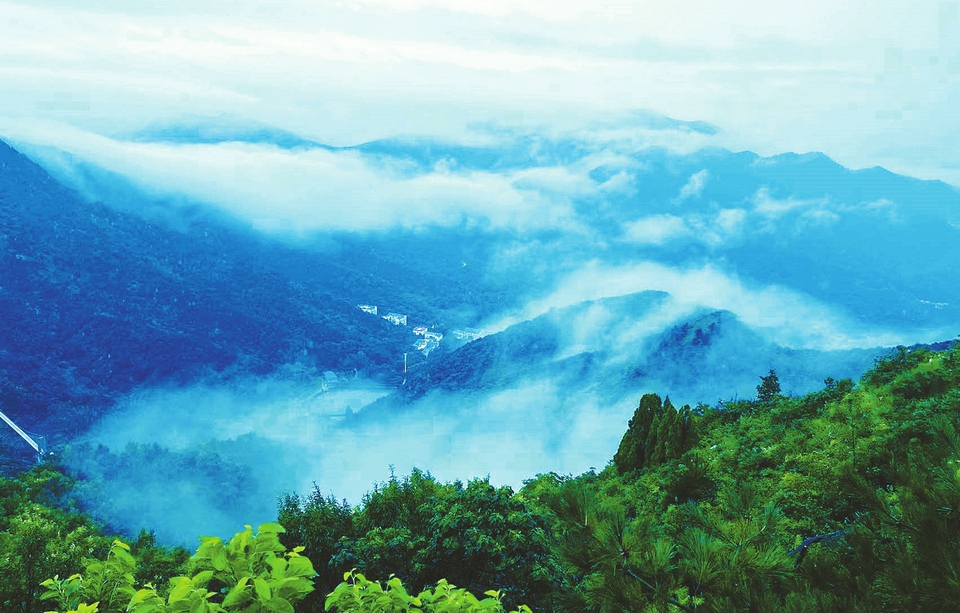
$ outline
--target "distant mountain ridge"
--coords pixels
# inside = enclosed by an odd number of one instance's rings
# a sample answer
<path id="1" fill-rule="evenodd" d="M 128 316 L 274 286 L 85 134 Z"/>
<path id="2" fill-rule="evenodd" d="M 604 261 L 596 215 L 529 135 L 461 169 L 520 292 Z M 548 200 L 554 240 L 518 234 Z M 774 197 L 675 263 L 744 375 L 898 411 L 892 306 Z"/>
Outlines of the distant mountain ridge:
<path id="1" fill-rule="evenodd" d="M 466 243 L 464 231 L 471 228 L 470 241 L 486 241 L 488 256 L 508 241 L 537 245 L 537 277 L 523 280 L 523 286 L 544 288 L 590 259 L 612 265 L 638 261 L 655 261 L 668 266 L 696 267 L 715 261 L 727 272 L 754 284 L 784 286 L 841 310 L 860 323 L 906 330 L 929 339 L 954 334 L 952 327 L 960 316 L 960 284 L 948 283 L 960 258 L 960 192 L 948 184 L 896 175 L 879 167 L 851 171 L 821 153 L 785 153 L 768 157 L 710 147 L 683 155 L 662 146 L 640 146 L 624 151 L 621 144 L 596 143 L 573 134 L 545 135 L 530 131 L 493 129 L 480 141 L 461 143 L 421 137 L 400 137 L 335 148 L 272 127 L 228 118 L 208 125 L 199 121 L 157 126 L 132 137 L 139 142 L 187 144 L 223 144 L 236 141 L 267 148 L 322 148 L 334 155 L 343 154 L 373 170 L 380 169 L 410 179 L 438 173 L 443 177 L 482 173 L 551 201 L 551 186 L 528 180 L 529 170 L 563 171 L 576 186 L 566 197 L 582 232 L 572 233 L 546 227 L 512 232 L 465 213 L 459 226 L 449 224 L 450 215 L 437 224 L 428 217 L 408 220 L 410 227 L 368 235 L 373 249 L 380 249 L 399 234 L 421 234 L 417 249 L 438 239 Z M 93 194 L 115 191 L 118 177 L 94 177 L 89 160 L 64 160 Z M 669 130 L 675 119 L 639 116 L 638 123 Z M 322 228 L 305 240 L 328 241 Z"/>
<path id="2" fill-rule="evenodd" d="M 7 145 L 0 143 L 0 376 L 0 398 L 29 426 L 66 436 L 111 407 L 115 398 L 141 386 L 183 385 L 208 377 L 265 376 L 288 364 L 295 376 L 316 377 L 325 370 L 375 377 L 400 391 L 369 408 L 402 406 L 441 392 L 480 396 L 512 388 L 531 378 L 588 385 L 609 399 L 650 387 L 693 402 L 731 393 L 750 394 L 758 376 L 776 367 L 788 391 L 807 392 L 826 376 L 855 377 L 869 366 L 879 347 L 830 353 L 777 346 L 705 294 L 699 311 L 655 323 L 661 327 L 635 344 L 620 340 L 620 330 L 657 309 L 663 293 L 618 289 L 605 299 L 567 300 L 544 316 L 524 308 L 565 289 L 564 282 L 584 270 L 609 270 L 611 280 L 645 282 L 629 267 L 648 263 L 680 273 L 708 267 L 751 290 L 774 287 L 828 308 L 855 331 L 879 329 L 929 336 L 956 324 L 960 310 L 960 284 L 950 283 L 960 258 L 960 195 L 950 185 L 898 176 L 881 169 L 850 171 L 821 154 L 768 156 L 707 148 L 685 156 L 657 146 L 605 156 L 599 145 L 568 136 L 549 137 L 517 131 L 483 146 L 409 138 L 381 140 L 346 148 L 331 147 L 265 126 L 160 126 L 134 137 L 140 142 L 221 144 L 235 142 L 292 149 L 319 147 L 331 152 L 346 151 L 373 166 L 388 162 L 412 175 L 478 171 L 522 183 L 525 190 L 549 189 L 527 179 L 526 169 L 564 169 L 582 179 L 568 197 L 578 229 L 498 227 L 466 216 L 456 225 L 431 222 L 376 232 L 317 231 L 289 240 L 257 234 L 248 222 L 200 202 L 168 202 L 152 198 L 83 160 L 65 160 L 89 188 L 84 199 Z M 515 315 L 528 319 L 451 352 L 449 344 L 423 360 L 414 350 L 411 331 L 359 310 L 357 304 L 372 304 L 443 332 Z M 708 134 L 712 127 L 688 126 L 689 131 Z M 595 322 L 591 308 L 607 313 Z M 166 211 L 156 218 L 140 211 Z"/>
<path id="3" fill-rule="evenodd" d="M 365 163 L 418 177 L 436 172 L 463 173 L 479 172 L 506 177 L 532 169 L 563 169 L 586 174 L 592 185 L 578 185 L 569 198 L 577 220 L 601 238 L 564 237 L 570 247 L 607 263 L 652 259 L 668 265 L 695 265 L 721 260 L 729 271 L 761 284 L 779 284 L 829 303 L 872 325 L 934 330 L 950 327 L 960 316 L 960 284 L 947 283 L 960 259 L 960 191 L 945 183 L 900 176 L 879 167 L 857 170 L 848 169 L 821 153 L 785 153 L 768 157 L 711 147 L 682 155 L 657 145 L 609 155 L 601 145 L 571 134 L 550 136 L 519 130 L 492 130 L 488 144 L 474 144 L 415 137 L 396 137 L 345 147 L 313 146 L 360 155 Z M 265 127 L 209 128 L 245 142 L 284 146 L 293 136 L 278 132 L 272 142 Z M 638 117 L 639 124 L 655 128 L 710 133 L 717 130 L 650 114 Z M 570 261 L 570 252 L 545 252 L 542 257 Z M 198 132 L 195 142 L 214 142 Z"/>
<path id="4" fill-rule="evenodd" d="M 424 362 L 409 372 L 402 387 L 391 396 L 382 399 L 352 417 L 355 423 L 403 415 L 404 407 L 437 392 L 481 396 L 524 385 L 525 381 L 550 379 L 562 387 L 591 388 L 609 398 L 655 389 L 669 393 L 672 397 L 693 404 L 743 396 L 753 397 L 759 377 L 772 369 L 777 371 L 786 394 L 802 394 L 818 388 L 826 378 L 856 378 L 872 366 L 876 359 L 887 351 L 883 347 L 828 351 L 783 348 L 766 339 L 726 311 L 703 311 L 681 319 L 662 331 L 653 332 L 632 343 L 619 340 L 632 323 L 655 312 L 669 296 L 662 292 L 644 292 L 632 295 L 587 302 L 554 311 L 467 344 L 439 360 Z M 592 346 L 572 347 L 570 325 L 591 311 L 604 310 L 603 317 L 590 317 L 598 325 L 588 332 L 595 339 Z"/>
<path id="5" fill-rule="evenodd" d="M 518 133 L 471 146 L 406 137 L 335 149 L 265 127 L 198 127 L 140 136 L 172 156 L 180 145 L 202 143 L 201 155 L 235 151 L 294 159 L 348 157 L 364 178 L 387 172 L 392 190 L 453 179 L 453 186 L 495 185 L 513 207 L 532 207 L 544 223 L 520 227 L 483 218 L 484 206 L 437 220 L 422 206 L 407 225 L 378 229 L 260 232 L 251 220 L 222 204 L 194 201 L 188 192 L 160 195 L 90 160 L 37 156 L 54 175 L 0 142 L 0 406 L 22 426 L 47 435 L 52 446 L 90 436 L 89 445 L 75 447 L 74 470 L 82 471 L 104 443 L 118 459 L 128 440 L 159 459 L 155 473 L 164 478 L 196 470 L 194 458 L 225 458 L 244 436 L 277 458 L 230 457 L 266 491 L 274 486 L 310 488 L 310 478 L 341 489 L 382 478 L 389 465 L 415 462 L 422 468 L 519 480 L 539 471 L 580 472 L 611 457 L 640 395 L 650 392 L 669 395 L 675 406 L 754 396 L 760 377 L 775 369 L 785 395 L 818 389 L 825 378 L 858 378 L 885 349 L 874 339 L 943 340 L 952 337 L 960 308 L 960 284 L 952 283 L 960 256 L 960 195 L 947 185 L 895 176 L 880 169 L 850 171 L 820 154 L 761 156 L 709 148 L 685 156 L 659 147 L 611 151 L 581 138 Z M 34 459 L 10 429 L 0 428 L 0 470 L 16 470 Z M 445 337 L 427 357 L 415 347 L 414 325 Z M 472 342 L 455 341 L 453 331 L 469 327 L 492 332 Z M 408 326 L 388 324 L 386 313 L 405 315 Z M 565 225 L 553 224 L 554 209 L 566 215 Z M 254 482 L 238 478 L 238 493 Z M 694 136 L 710 128 L 686 126 Z"/>

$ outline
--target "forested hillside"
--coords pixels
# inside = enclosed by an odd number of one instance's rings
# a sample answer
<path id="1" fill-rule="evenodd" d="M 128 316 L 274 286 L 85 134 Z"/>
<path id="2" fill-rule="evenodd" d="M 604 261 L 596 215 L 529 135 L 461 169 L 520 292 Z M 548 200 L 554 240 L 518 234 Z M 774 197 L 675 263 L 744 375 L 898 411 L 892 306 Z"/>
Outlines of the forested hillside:
<path id="1" fill-rule="evenodd" d="M 86 200 L 7 144 L 0 142 L 0 393 L 0 409 L 10 413 L 22 427 L 46 434 L 51 444 L 61 444 L 76 437 L 132 390 L 165 385 L 181 385 L 202 379 L 264 375 L 290 365 L 314 378 L 326 370 L 388 381 L 403 370 L 403 354 L 414 343 L 409 328 L 394 325 L 356 309 L 362 301 L 410 315 L 413 321 L 471 324 L 478 309 L 464 306 L 495 298 L 476 287 L 476 272 L 461 266 L 462 259 L 488 249 L 484 240 L 438 244 L 414 250 L 415 238 L 399 235 L 382 242 L 361 236 L 332 236 L 308 248 L 264 239 L 242 224 L 199 205 L 170 211 L 136 193 L 111 206 Z M 22 445 L 3 427 L 0 463 Z M 441 286 L 449 290 L 442 300 L 423 290 Z M 444 316 L 463 312 L 464 322 Z"/>
<path id="2" fill-rule="evenodd" d="M 319 259 L 302 263 L 302 270 L 315 270 L 312 280 L 294 278 L 284 264 L 263 254 L 277 251 L 204 214 L 179 220 L 187 226 L 178 230 L 83 200 L 18 153 L 0 142 L 0 263 L 0 314 L 5 326 L 0 341 L 0 388 L 9 404 L 16 405 L 24 422 L 31 426 L 43 421 L 90 422 L 91 415 L 76 415 L 81 408 L 94 414 L 115 396 L 139 385 L 191 379 L 230 368 L 263 373 L 292 361 L 335 370 L 362 369 L 396 371 L 398 349 L 408 343 L 407 335 L 377 318 L 363 317 L 352 302 L 316 282 L 325 279 Z M 357 348 L 365 353 L 358 361 Z"/>
<path id="3" fill-rule="evenodd" d="M 352 421 L 374 420 L 395 413 L 398 407 L 438 391 L 454 392 L 463 397 L 522 386 L 524 382 L 540 377 L 555 380 L 568 389 L 592 386 L 605 397 L 620 398 L 639 389 L 664 386 L 686 399 L 706 399 L 718 389 L 749 392 L 756 373 L 775 364 L 786 389 L 794 392 L 815 390 L 826 373 L 864 373 L 881 348 L 833 350 L 786 348 L 768 340 L 727 311 L 705 311 L 694 313 L 661 331 L 640 340 L 631 337 L 631 327 L 654 315 L 669 298 L 665 293 L 651 291 L 584 303 L 550 312 L 465 345 L 439 359 L 430 360 L 411 366 L 402 390 L 375 403 L 352 417 Z"/>
<path id="4" fill-rule="evenodd" d="M 960 611 L 960 523 L 960 436 L 960 344 L 944 351 L 901 349 L 880 361 L 858 382 L 828 379 L 821 390 L 797 398 L 782 395 L 775 371 L 759 377 L 756 399 L 676 408 L 667 397 L 647 393 L 640 401 L 613 459 L 603 470 L 578 475 L 541 474 L 528 480 L 518 493 L 480 479 L 445 484 L 420 471 L 379 484 L 354 508 L 323 492 L 321 483 L 311 496 L 288 495 L 279 501 L 278 520 L 288 531 L 261 526 L 265 544 L 273 540 L 313 561 L 315 592 L 298 591 L 296 611 L 324 611 L 326 595 L 336 590 L 328 605 L 339 611 L 384 611 L 369 602 L 406 602 L 399 610 L 442 610 L 408 595 L 441 583 L 431 598 L 452 584 L 477 594 L 500 589 L 487 604 L 493 610 L 525 604 L 538 611 Z M 110 541 L 72 504 L 70 481 L 48 465 L 0 483 L 0 604 L 4 610 L 39 611 L 40 580 L 81 570 L 84 557 L 107 555 Z M 152 580 L 162 597 L 173 599 L 165 580 L 177 574 L 201 571 L 214 545 L 205 545 L 186 567 L 186 551 L 156 549 L 148 534 L 140 534 L 131 551 L 140 568 L 132 578 L 138 586 Z M 483 610 L 459 592 L 463 611 Z M 396 575 L 386 588 L 368 582 Z M 194 585 L 206 584 L 212 575 L 200 574 Z M 256 598 L 272 597 L 257 583 Z M 219 603 L 224 597 L 215 590 L 206 598 Z M 284 549 L 269 545 L 281 559 Z"/>

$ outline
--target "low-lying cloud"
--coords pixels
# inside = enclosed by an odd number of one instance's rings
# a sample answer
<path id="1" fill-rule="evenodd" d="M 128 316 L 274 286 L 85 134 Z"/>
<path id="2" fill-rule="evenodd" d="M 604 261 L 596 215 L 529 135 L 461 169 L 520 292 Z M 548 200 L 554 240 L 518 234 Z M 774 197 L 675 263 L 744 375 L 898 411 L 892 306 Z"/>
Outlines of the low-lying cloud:
<path id="1" fill-rule="evenodd" d="M 709 172 L 705 169 L 692 175 L 687 182 L 681 189 L 676 202 L 681 202 L 689 198 L 695 198 L 700 196 L 704 188 L 709 177 Z"/>
<path id="2" fill-rule="evenodd" d="M 829 305 L 789 288 L 774 285 L 758 286 L 745 282 L 713 265 L 684 268 L 674 268 L 650 261 L 621 266 L 592 262 L 559 280 L 553 290 L 543 297 L 530 301 L 520 312 L 495 319 L 483 327 L 486 334 L 502 330 L 515 323 L 534 318 L 553 309 L 567 307 L 586 301 L 628 295 L 650 290 L 667 292 L 672 298 L 672 307 L 682 314 L 698 307 L 731 311 L 742 321 L 781 346 L 797 348 L 839 349 L 887 346 L 915 342 L 919 339 L 936 340 L 938 332 L 929 331 L 895 332 L 874 329 Z"/>
<path id="3" fill-rule="evenodd" d="M 169 205 L 202 203 L 212 205 L 270 233 L 299 234 L 321 231 L 368 231 L 467 224 L 514 231 L 559 230 L 580 234 L 589 232 L 587 225 L 597 203 L 620 202 L 636 196 L 636 175 L 650 169 L 636 154 L 646 149 L 663 147 L 675 154 L 686 154 L 705 146 L 714 135 L 707 129 L 689 129 L 687 123 L 646 113 L 623 115 L 618 125 L 597 123 L 582 129 L 566 131 L 512 129 L 481 122 L 455 142 L 412 138 L 382 143 L 367 152 L 358 148 L 332 148 L 232 116 L 209 119 L 195 116 L 184 122 L 128 134 L 126 139 L 109 137 L 60 124 L 0 122 L 0 130 L 60 179 L 92 200 L 111 201 L 113 191 L 129 200 L 130 190 L 117 188 L 119 182 L 140 191 L 144 200 Z M 663 216 L 638 220 L 627 231 L 629 240 L 657 244 L 688 231 L 715 245 L 737 230 L 706 216 L 682 219 Z M 691 197 L 702 190 L 706 170 L 693 175 L 682 191 Z M 592 173 L 598 168 L 607 173 L 601 181 Z M 430 154 L 435 143 L 445 154 Z"/>
<path id="4" fill-rule="evenodd" d="M 725 247 L 752 229 L 747 225 L 749 214 L 747 210 L 738 207 L 722 208 L 718 209 L 715 204 L 710 211 L 702 212 L 692 212 L 682 215 L 665 213 L 643 217 L 627 222 L 623 226 L 622 240 L 631 244 L 661 246 L 674 241 L 678 241 L 699 243 L 711 248 Z M 686 191 L 688 184 L 680 192 Z"/>
<path id="5" fill-rule="evenodd" d="M 232 142 L 209 144 L 180 144 L 119 141 L 76 130 L 55 133 L 45 132 L 41 138 L 73 157 L 65 162 L 54 150 L 36 150 L 68 182 L 76 176 L 69 166 L 78 159 L 125 178 L 152 198 L 174 202 L 200 202 L 215 205 L 261 229 L 299 233 L 320 230 L 380 230 L 402 227 L 470 223 L 501 228 L 524 229 L 550 228 L 576 230 L 571 199 L 594 186 L 580 169 L 556 166 L 521 168 L 497 172 L 457 168 L 456 160 L 442 160 L 425 172 L 401 157 L 365 155 L 356 150 L 331 150 L 324 148 L 291 151 L 273 145 Z M 97 186 L 87 184 L 88 196 L 97 197 Z"/>
<path id="6" fill-rule="evenodd" d="M 241 525 L 274 519 L 276 497 L 285 492 L 309 492 L 314 487 L 354 504 L 393 471 L 402 476 L 416 466 L 448 481 L 489 475 L 493 482 L 517 487 L 540 472 L 580 473 L 592 467 L 602 468 L 615 451 L 628 416 L 637 400 L 631 396 L 615 402 L 602 400 L 590 389 L 570 390 L 549 379 L 535 379 L 492 393 L 469 395 L 434 393 L 391 414 L 345 427 L 340 421 L 346 413 L 359 411 L 390 390 L 372 384 L 342 380 L 324 391 L 311 385 L 274 380 L 144 391 L 127 399 L 90 431 L 85 442 L 104 446 L 117 457 L 150 457 L 149 465 L 117 471 L 110 468 L 111 458 L 94 447 L 78 447 L 86 455 L 73 454 L 71 465 L 83 475 L 101 480 L 81 485 L 87 500 L 111 525 L 134 533 L 141 528 L 153 529 L 164 542 L 191 544 L 201 531 L 225 536 Z"/>
<path id="7" fill-rule="evenodd" d="M 661 245 L 670 240 L 687 236 L 691 231 L 687 223 L 683 218 L 673 215 L 656 215 L 639 219 L 627 224 L 624 229 L 624 238 L 631 242 L 641 244 Z"/>
<path id="8" fill-rule="evenodd" d="M 828 201 L 825 199 L 802 199 L 792 198 L 778 199 L 771 196 L 769 188 L 764 187 L 758 190 L 754 195 L 752 199 L 755 211 L 758 213 L 767 217 L 779 217 L 786 213 L 799 209 L 812 209 L 826 205 Z"/>

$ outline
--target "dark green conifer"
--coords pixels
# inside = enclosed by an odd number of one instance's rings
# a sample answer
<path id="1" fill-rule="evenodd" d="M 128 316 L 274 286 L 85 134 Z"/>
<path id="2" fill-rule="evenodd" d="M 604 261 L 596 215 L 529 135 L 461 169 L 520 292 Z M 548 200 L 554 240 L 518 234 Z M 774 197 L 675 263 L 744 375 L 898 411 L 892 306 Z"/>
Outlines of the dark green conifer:
<path id="1" fill-rule="evenodd" d="M 769 375 L 761 377 L 761 384 L 757 386 L 757 401 L 761 403 L 766 403 L 770 402 L 781 393 L 781 389 L 778 377 L 774 370 L 770 368 Z"/>
<path id="2" fill-rule="evenodd" d="M 628 428 L 621 441 L 617 452 L 614 457 L 614 463 L 621 474 L 640 469 L 646 464 L 649 454 L 652 450 L 649 446 L 650 433 L 655 427 L 655 419 L 662 409 L 662 400 L 657 394 L 645 394 L 641 399 L 638 407 L 628 424 Z"/>

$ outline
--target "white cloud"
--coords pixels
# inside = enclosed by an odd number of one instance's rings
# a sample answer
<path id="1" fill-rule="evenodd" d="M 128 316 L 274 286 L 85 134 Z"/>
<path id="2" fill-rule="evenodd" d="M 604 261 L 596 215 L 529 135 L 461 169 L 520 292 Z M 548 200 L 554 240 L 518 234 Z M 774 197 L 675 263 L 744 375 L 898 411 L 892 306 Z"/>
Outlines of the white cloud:
<path id="1" fill-rule="evenodd" d="M 454 397 L 437 393 L 406 407 L 401 418 L 372 420 L 349 428 L 339 428 L 334 418 L 342 416 L 347 405 L 356 412 L 390 391 L 352 381 L 320 394 L 316 389 L 281 381 L 250 382 L 229 388 L 198 385 L 185 388 L 147 390 L 123 400 L 118 408 L 91 429 L 88 438 L 119 452 L 129 443 L 156 444 L 176 450 L 201 450 L 210 439 L 225 441 L 252 434 L 278 444 L 290 452 L 283 457 L 272 456 L 249 468 L 260 484 L 274 489 L 260 494 L 271 498 L 279 494 L 280 485 L 294 481 L 301 493 L 308 493 L 316 482 L 328 493 L 357 505 L 375 483 L 387 479 L 392 465 L 400 476 L 417 467 L 447 481 L 489 475 L 494 483 L 519 487 L 523 480 L 541 472 L 580 473 L 595 465 L 601 469 L 614 452 L 636 398 L 600 402 L 591 389 L 569 390 L 548 379 L 533 379 L 493 393 Z M 195 508 L 189 525 L 205 525 L 203 515 L 209 508 Z M 225 531 L 233 526 L 214 526 Z"/>
<path id="2" fill-rule="evenodd" d="M 777 199 L 771 196 L 768 188 L 764 187 L 759 189 L 752 198 L 755 211 L 767 217 L 775 218 L 780 216 L 795 209 L 819 207 L 823 206 L 828 202 L 824 199 L 798 199 L 791 197 L 784 199 Z"/>
<path id="3" fill-rule="evenodd" d="M 705 169 L 691 175 L 687 183 L 681 189 L 676 201 L 681 202 L 689 198 L 696 198 L 700 196 L 709 176 L 709 172 Z"/>
<path id="4" fill-rule="evenodd" d="M 747 214 L 745 210 L 737 208 L 722 209 L 714 215 L 693 215 L 688 222 L 698 240 L 710 247 L 718 247 L 727 243 L 732 239 L 738 238 L 743 232 Z"/>
<path id="5" fill-rule="evenodd" d="M 841 205 L 838 209 L 842 212 L 855 212 L 860 213 L 864 212 L 885 218 L 892 223 L 900 223 L 903 219 L 900 213 L 897 203 L 885 198 L 881 198 L 872 202 L 849 203 Z"/>
<path id="6" fill-rule="evenodd" d="M 633 196 L 636 174 L 647 169 L 634 155 L 639 150 L 676 140 L 668 150 L 678 155 L 689 152 L 690 136 L 701 140 L 711 136 L 682 129 L 633 126 L 604 143 L 589 129 L 541 133 L 479 124 L 457 141 L 439 141 L 451 147 L 451 152 L 426 168 L 400 154 L 364 155 L 355 149 L 333 150 L 323 147 L 286 149 L 271 144 L 227 140 L 212 143 L 167 141 L 156 128 L 117 139 L 57 122 L 19 122 L 0 118 L 0 132 L 89 197 L 102 200 L 97 184 L 71 166 L 81 161 L 124 177 L 149 195 L 171 202 L 202 202 L 212 204 L 251 222 L 256 228 L 289 233 L 328 229 L 364 230 L 468 222 L 520 229 L 557 228 L 582 234 L 588 231 L 573 209 L 584 202 Z M 626 228 L 625 240 L 656 245 L 688 235 L 715 246 L 734 232 L 712 218 L 661 216 L 637 220 Z M 226 135 L 270 126 L 246 123 L 234 116 L 205 117 L 185 116 L 181 125 L 200 134 Z M 458 146 L 477 146 L 522 155 L 505 167 L 478 169 L 456 159 Z M 600 183 L 590 178 L 592 171 L 603 166 L 615 174 Z M 398 142 L 426 150 L 434 142 L 401 137 Z M 577 141 L 575 153 L 563 149 Z M 705 171 L 690 180 L 696 183 Z"/>
<path id="7" fill-rule="evenodd" d="M 216 144 L 173 144 L 118 141 L 77 130 L 31 130 L 23 135 L 27 141 L 48 144 L 112 172 L 119 173 L 153 196 L 211 203 L 233 213 L 261 228 L 303 231 L 322 229 L 370 230 L 402 226 L 411 227 L 433 224 L 450 225 L 464 221 L 520 229 L 548 227 L 578 230 L 569 199 L 594 187 L 586 176 L 565 167 L 528 168 L 497 173 L 455 169 L 450 163 L 438 164 L 429 172 L 411 172 L 408 162 L 364 156 L 355 150 L 335 151 L 320 149 L 289 151 L 274 146 L 232 142 Z"/>
<path id="8" fill-rule="evenodd" d="M 798 219 L 798 223 L 799 227 L 817 226 L 824 226 L 833 224 L 839 221 L 840 217 L 836 212 L 824 209 L 812 209 L 804 212 Z"/>
<path id="9" fill-rule="evenodd" d="M 682 217 L 667 214 L 650 216 L 625 224 L 622 239 L 628 242 L 644 245 L 662 245 L 672 240 L 694 240 L 711 247 L 718 247 L 741 234 L 748 215 L 744 208 L 720 209 L 714 214 L 695 213 Z"/>
<path id="10" fill-rule="evenodd" d="M 727 233 L 734 233 L 738 232 L 743 223 L 746 218 L 747 213 L 744 209 L 734 208 L 729 209 L 723 209 L 717 214 L 716 221 L 716 226 L 720 229 Z"/>
<path id="11" fill-rule="evenodd" d="M 640 244 L 661 245 L 672 239 L 684 236 L 690 232 L 683 218 L 671 215 L 657 215 L 640 219 L 630 223 L 625 226 L 624 236 L 626 240 Z"/>
<path id="12" fill-rule="evenodd" d="M 863 204 L 860 208 L 871 210 L 888 210 L 896 207 L 895 203 L 885 198 L 880 199 Z"/>
<path id="13" fill-rule="evenodd" d="M 897 222 L 896 204 L 886 199 L 882 199 L 867 203 L 833 203 L 829 197 L 811 199 L 793 198 L 777 199 L 771 196 L 768 188 L 762 187 L 751 198 L 753 205 L 753 213 L 758 214 L 762 220 L 757 229 L 764 232 L 783 231 L 783 226 L 774 222 L 788 213 L 796 213 L 794 228 L 799 231 L 811 227 L 833 225 L 841 219 L 841 213 L 861 213 L 865 211 L 886 216 L 890 221 Z"/>

